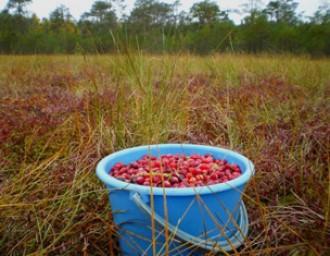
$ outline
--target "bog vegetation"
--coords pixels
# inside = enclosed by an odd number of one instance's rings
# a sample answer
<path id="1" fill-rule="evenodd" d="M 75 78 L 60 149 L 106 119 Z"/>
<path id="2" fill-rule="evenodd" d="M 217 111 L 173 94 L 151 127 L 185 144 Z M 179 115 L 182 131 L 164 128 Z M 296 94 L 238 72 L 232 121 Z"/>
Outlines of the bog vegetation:
<path id="1" fill-rule="evenodd" d="M 143 144 L 168 143 L 194 143 L 221 146 L 241 152 L 255 163 L 256 173 L 243 197 L 249 213 L 250 231 L 245 244 L 235 255 L 330 255 L 330 135 L 330 61 L 326 58 L 330 53 L 330 7 L 324 4 L 311 18 L 297 12 L 298 0 L 273 0 L 263 7 L 256 1 L 248 1 L 241 11 L 247 14 L 241 24 L 235 24 L 228 16 L 232 10 L 223 10 L 215 2 L 205 0 L 194 4 L 188 12 L 177 12 L 179 2 L 169 4 L 154 0 L 137 0 L 132 11 L 126 17 L 123 1 L 98 1 L 78 20 L 74 20 L 65 6 L 60 6 L 44 20 L 26 10 L 31 0 L 10 0 L 0 14 L 0 54 L 27 54 L 25 55 L 0 55 L 0 255 L 118 255 L 117 230 L 111 219 L 107 192 L 95 175 L 95 166 L 102 157 L 120 149 Z M 37 55 L 37 54 L 72 54 L 76 55 Z"/>
<path id="2" fill-rule="evenodd" d="M 53 11 L 48 18 L 41 19 L 25 9 L 33 0 L 9 0 L 7 5 L 0 13 L 0 53 L 104 53 L 114 52 L 120 43 L 149 52 L 192 52 L 202 54 L 213 52 L 243 52 L 256 53 L 265 52 L 310 54 L 314 56 L 330 55 L 330 6 L 325 3 L 310 18 L 297 11 L 299 1 L 291 0 L 272 0 L 265 6 L 261 5 L 261 0 L 246 0 L 246 4 L 238 10 L 223 10 L 217 3 L 207 0 L 201 1 L 194 4 L 189 11 L 179 11 L 180 1 L 174 1 L 173 5 L 156 0 L 137 0 L 131 12 L 125 9 L 125 0 L 97 1 L 78 20 L 74 20 L 66 6 L 60 6 Z M 240 24 L 236 24 L 228 17 L 232 13 L 238 13 L 246 15 Z"/>
<path id="3" fill-rule="evenodd" d="M 244 196 L 250 219 L 250 230 L 245 246 L 235 254 L 247 255 L 329 255 L 330 192 L 329 179 L 330 61 L 326 59 L 312 60 L 306 57 L 279 56 L 217 55 L 206 57 L 183 55 L 144 56 L 128 53 L 124 55 L 66 56 L 0 56 L 0 255 L 117 255 L 116 229 L 111 220 L 106 190 L 95 176 L 95 164 L 104 156 L 119 149 L 143 144 L 177 142 L 215 145 L 236 150 L 252 159 L 256 167 L 256 173 Z"/>

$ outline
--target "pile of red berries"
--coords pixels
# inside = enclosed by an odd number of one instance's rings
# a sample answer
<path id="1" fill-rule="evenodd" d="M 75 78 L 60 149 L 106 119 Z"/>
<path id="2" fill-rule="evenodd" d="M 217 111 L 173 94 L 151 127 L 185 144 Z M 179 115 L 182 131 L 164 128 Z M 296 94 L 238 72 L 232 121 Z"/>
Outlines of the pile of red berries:
<path id="1" fill-rule="evenodd" d="M 210 185 L 219 183 L 223 183 L 236 178 L 241 175 L 241 171 L 238 165 L 234 164 L 230 164 L 225 160 L 215 159 L 211 154 L 201 155 L 196 154 L 189 156 L 178 154 L 166 154 L 159 158 L 152 156 L 146 155 L 134 162 L 126 165 L 122 163 L 116 163 L 110 171 L 110 175 L 125 182 L 148 186 L 165 187 L 173 187 L 178 188 Z"/>

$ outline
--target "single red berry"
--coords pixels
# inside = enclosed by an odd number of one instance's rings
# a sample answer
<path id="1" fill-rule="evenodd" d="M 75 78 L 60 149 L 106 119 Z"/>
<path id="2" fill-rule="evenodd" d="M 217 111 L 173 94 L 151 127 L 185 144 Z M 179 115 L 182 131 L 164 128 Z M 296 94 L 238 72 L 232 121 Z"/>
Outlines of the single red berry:
<path id="1" fill-rule="evenodd" d="M 238 172 L 234 172 L 232 175 L 232 179 L 234 179 L 240 176 L 241 174 Z"/>
<path id="2" fill-rule="evenodd" d="M 177 164 L 175 162 L 171 162 L 169 165 L 169 167 L 173 169 L 177 169 Z"/>
<path id="3" fill-rule="evenodd" d="M 197 174 L 195 178 L 197 179 L 195 180 L 202 181 L 204 180 L 204 176 L 200 174 L 198 174 L 198 176 Z"/>
<path id="4" fill-rule="evenodd" d="M 192 177 L 189 179 L 189 183 L 192 184 L 196 183 L 196 178 Z"/>
<path id="5" fill-rule="evenodd" d="M 161 176 L 157 175 L 153 176 L 153 180 L 152 178 L 153 182 L 153 183 L 157 184 L 161 182 Z"/>
<path id="6" fill-rule="evenodd" d="M 231 176 L 231 170 L 230 169 L 226 169 L 225 172 L 226 176 Z"/>
<path id="7" fill-rule="evenodd" d="M 207 163 L 208 164 L 213 162 L 213 158 L 211 156 L 207 156 L 207 157 L 202 158 L 202 162 L 205 163 Z"/>
<path id="8" fill-rule="evenodd" d="M 179 181 L 178 177 L 173 176 L 172 178 L 171 176 L 170 182 L 173 184 L 180 182 Z"/>
<path id="9" fill-rule="evenodd" d="M 195 154 L 190 157 L 193 159 L 201 159 L 202 157 L 202 156 L 198 154 Z"/>
<path id="10" fill-rule="evenodd" d="M 214 173 L 210 176 L 211 180 L 217 180 L 218 179 L 218 175 L 215 173 Z"/>
<path id="11" fill-rule="evenodd" d="M 144 183 L 145 182 L 145 178 L 141 176 L 138 176 L 136 179 L 136 183 L 140 184 L 140 185 Z"/>
<path id="12" fill-rule="evenodd" d="M 182 182 L 177 185 L 179 186 L 177 187 L 182 188 L 186 187 L 184 183 Z"/>
<path id="13" fill-rule="evenodd" d="M 131 168 L 127 170 L 127 173 L 131 175 L 134 174 L 136 174 L 137 170 L 132 168 Z"/>
<path id="14" fill-rule="evenodd" d="M 123 163 L 119 162 L 115 164 L 113 168 L 116 169 L 121 169 L 119 168 L 123 167 Z"/>
<path id="15" fill-rule="evenodd" d="M 207 164 L 202 164 L 198 167 L 202 170 L 207 170 L 211 167 Z"/>
<path id="16" fill-rule="evenodd" d="M 132 168 L 137 169 L 139 167 L 138 163 L 134 162 L 135 163 L 131 163 L 130 166 Z"/>
<path id="17" fill-rule="evenodd" d="M 189 172 L 190 171 L 192 175 L 197 175 L 201 174 L 201 170 L 196 168 L 189 168 Z"/>

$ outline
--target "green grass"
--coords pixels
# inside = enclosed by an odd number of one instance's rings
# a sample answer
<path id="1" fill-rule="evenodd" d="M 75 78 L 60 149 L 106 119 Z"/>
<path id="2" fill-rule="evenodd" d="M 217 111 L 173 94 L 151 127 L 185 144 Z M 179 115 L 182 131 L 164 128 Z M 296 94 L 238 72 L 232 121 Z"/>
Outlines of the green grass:
<path id="1" fill-rule="evenodd" d="M 256 164 L 256 174 L 244 196 L 248 208 L 251 224 L 249 236 L 245 247 L 235 254 L 244 255 L 320 255 L 329 253 L 330 209 L 329 165 L 330 104 L 330 61 L 326 59 L 310 59 L 306 57 L 281 56 L 217 55 L 206 57 L 187 55 L 144 56 L 140 55 L 64 56 L 0 56 L 0 255 L 117 255 L 116 232 L 109 213 L 107 193 L 104 187 L 95 176 L 95 166 L 102 157 L 117 150 L 136 145 L 167 142 L 211 144 L 236 150 L 250 158 Z"/>

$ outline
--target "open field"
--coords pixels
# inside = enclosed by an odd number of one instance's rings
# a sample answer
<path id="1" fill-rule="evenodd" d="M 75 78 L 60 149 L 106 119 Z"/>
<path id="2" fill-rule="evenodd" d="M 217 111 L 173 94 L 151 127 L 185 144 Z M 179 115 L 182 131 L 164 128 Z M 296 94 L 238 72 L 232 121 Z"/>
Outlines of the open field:
<path id="1" fill-rule="evenodd" d="M 144 144 L 174 142 L 182 143 L 187 142 L 223 146 L 243 153 L 255 163 L 256 173 L 244 196 L 251 222 L 249 236 L 245 246 L 235 255 L 330 255 L 330 189 L 329 185 L 330 149 L 330 59 L 315 60 L 302 57 L 276 56 L 219 55 L 206 57 L 188 56 L 144 56 L 138 55 L 78 56 L 0 56 L 0 255 L 117 255 L 115 228 L 111 222 L 106 191 L 95 175 L 95 164 L 104 156 L 122 148 Z"/>

